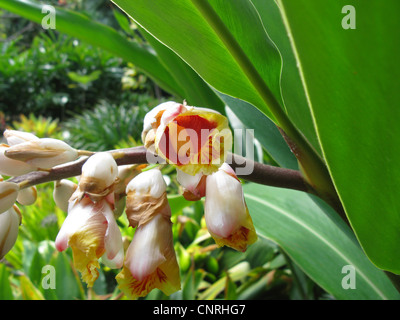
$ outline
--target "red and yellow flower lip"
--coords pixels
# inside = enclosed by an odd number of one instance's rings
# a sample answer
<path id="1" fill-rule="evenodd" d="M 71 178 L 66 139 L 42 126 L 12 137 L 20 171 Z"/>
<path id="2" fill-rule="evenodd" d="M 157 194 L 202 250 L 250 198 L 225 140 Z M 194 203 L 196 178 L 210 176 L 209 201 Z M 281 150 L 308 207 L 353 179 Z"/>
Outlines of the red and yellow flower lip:
<path id="1" fill-rule="evenodd" d="M 154 116 L 152 124 L 152 129 L 156 132 L 151 135 L 151 139 L 147 139 L 145 145 L 149 146 L 154 136 L 154 146 L 156 153 L 169 163 L 175 165 L 181 170 L 189 174 L 194 175 L 200 172 L 205 174 L 209 174 L 216 171 L 221 164 L 225 161 L 227 152 L 231 150 L 232 142 L 232 135 L 229 127 L 227 118 L 213 110 L 182 105 L 178 104 L 174 104 L 167 109 L 158 111 Z"/>

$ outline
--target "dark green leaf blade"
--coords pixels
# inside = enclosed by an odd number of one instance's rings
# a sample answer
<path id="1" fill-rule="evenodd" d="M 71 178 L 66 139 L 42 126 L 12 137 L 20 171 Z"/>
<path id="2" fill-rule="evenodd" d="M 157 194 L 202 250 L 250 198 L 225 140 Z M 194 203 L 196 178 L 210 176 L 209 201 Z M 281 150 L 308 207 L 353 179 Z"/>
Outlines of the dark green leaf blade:
<path id="1" fill-rule="evenodd" d="M 396 299 L 400 297 L 387 277 L 369 261 L 363 253 L 351 231 L 330 207 L 318 199 L 312 199 L 308 194 L 297 191 L 250 184 L 246 184 L 244 188 L 246 201 L 258 234 L 276 242 L 306 274 L 328 292 L 338 299 Z M 356 290 L 344 289 L 341 284 L 347 273 L 342 273 L 342 268 L 349 265 L 355 267 L 356 283 Z"/>
<path id="2" fill-rule="evenodd" d="M 397 122 L 400 117 L 398 79 L 400 75 L 400 65 L 396 62 L 400 52 L 400 38 L 398 38 L 400 2 L 395 0 L 388 0 L 383 3 L 375 0 L 354 3 L 356 29 L 344 29 L 341 22 L 351 18 L 347 10 L 342 11 L 349 1 L 341 0 L 329 0 L 322 2 L 317 0 L 293 1 L 281 0 L 280 4 L 284 14 L 284 19 L 292 38 L 307 91 L 322 149 L 333 180 L 351 224 L 364 250 L 373 263 L 381 268 L 400 274 L 400 258 L 398 254 L 398 243 L 400 243 L 400 202 L 396 191 L 400 189 L 400 172 L 397 167 L 400 162 L 400 127 Z"/>

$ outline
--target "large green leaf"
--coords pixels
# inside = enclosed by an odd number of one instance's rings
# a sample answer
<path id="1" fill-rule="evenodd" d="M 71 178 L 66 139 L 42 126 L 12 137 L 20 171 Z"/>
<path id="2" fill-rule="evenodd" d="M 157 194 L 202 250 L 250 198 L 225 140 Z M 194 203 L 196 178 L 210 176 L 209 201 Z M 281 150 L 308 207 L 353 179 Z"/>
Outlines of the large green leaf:
<path id="1" fill-rule="evenodd" d="M 9 273 L 5 265 L 6 264 L 0 263 L 0 281 L 1 285 L 0 290 L 0 300 L 12 300 L 14 299 L 9 279 Z"/>
<path id="2" fill-rule="evenodd" d="M 222 94 L 220 94 L 221 98 L 225 101 L 226 105 L 228 106 L 244 125 L 246 129 L 250 129 L 254 130 L 254 136 L 268 152 L 268 153 L 280 166 L 296 170 L 299 168 L 296 159 L 273 122 L 256 108 L 245 101 Z M 243 133 L 244 136 L 247 133 Z M 238 153 L 234 150 L 235 153 Z"/>
<path id="3" fill-rule="evenodd" d="M 124 0 L 113 0 L 116 4 L 152 35 L 174 51 L 199 74 L 208 83 L 220 92 L 236 97 L 249 102 L 256 106 L 275 121 L 277 113 L 283 112 L 281 108 L 280 81 L 281 59 L 278 51 L 266 33 L 258 14 L 255 8 L 249 0 L 228 1 L 223 0 L 201 1 L 196 0 L 190 1 L 173 0 L 167 1 L 138 0 L 134 1 Z M 276 103 L 271 102 L 271 96 Z"/>
<path id="4" fill-rule="evenodd" d="M 130 41 L 113 29 L 107 26 L 91 20 L 86 16 L 60 7 L 55 7 L 56 11 L 56 30 L 86 42 L 104 49 L 124 59 L 124 60 L 133 62 L 138 68 L 147 74 L 164 89 L 182 98 L 184 97 L 184 92 L 165 68 L 158 58 L 150 49 L 140 46 L 134 42 Z M 42 13 L 42 4 L 28 0 L 24 1 L 16 0 L 0 0 L 0 7 L 37 23 L 42 23 L 42 19 L 46 16 L 46 13 Z"/>
<path id="5" fill-rule="evenodd" d="M 258 234 L 277 243 L 306 274 L 328 292 L 338 299 L 399 299 L 400 296 L 390 281 L 381 270 L 377 269 L 367 258 L 362 251 L 349 227 L 342 221 L 330 207 L 316 197 L 311 197 L 305 193 L 297 191 L 257 185 L 252 183 L 244 185 L 245 198 L 256 229 Z M 351 265 L 355 271 L 355 281 L 356 289 L 343 289 L 342 281 L 346 282 L 347 271 L 342 273 L 343 267 Z"/>
<path id="6" fill-rule="evenodd" d="M 251 0 L 258 12 L 268 34 L 279 50 L 283 61 L 281 79 L 281 88 L 286 110 L 290 119 L 306 137 L 315 149 L 321 154 L 320 148 L 316 132 L 314 127 L 310 109 L 308 105 L 307 100 L 297 64 L 290 42 L 288 35 L 281 16 L 280 11 L 274 0 Z"/>
<path id="7" fill-rule="evenodd" d="M 400 9 L 400 2 L 396 0 L 374 0 L 354 2 L 356 29 L 343 29 L 342 20 L 346 23 L 350 13 L 346 7 L 350 1 L 338 0 L 280 0 L 280 4 L 288 30 L 291 36 L 304 82 L 324 155 L 335 185 L 351 224 L 363 248 L 370 259 L 379 267 L 400 274 L 400 257 L 398 253 L 398 245 L 400 241 L 400 202 L 397 193 L 400 188 L 400 172 L 398 168 L 400 161 L 400 127 L 398 123 L 400 116 L 400 92 L 398 82 L 400 74 L 400 65 L 397 61 L 400 53 L 400 20 L 398 16 Z"/>
<path id="8" fill-rule="evenodd" d="M 195 71 L 170 49 L 161 43 L 146 31 L 141 28 L 141 33 L 156 52 L 159 59 L 172 76 L 180 86 L 184 92 L 184 98 L 188 104 L 201 107 L 211 108 L 216 110 L 223 114 L 225 113 L 223 102 Z"/>

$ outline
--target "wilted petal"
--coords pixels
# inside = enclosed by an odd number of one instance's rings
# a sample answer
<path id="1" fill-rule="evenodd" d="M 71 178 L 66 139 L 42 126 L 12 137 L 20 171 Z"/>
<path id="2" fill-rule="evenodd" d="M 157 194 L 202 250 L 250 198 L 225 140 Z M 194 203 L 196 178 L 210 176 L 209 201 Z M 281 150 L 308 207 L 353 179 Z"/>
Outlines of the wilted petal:
<path id="1" fill-rule="evenodd" d="M 150 169 L 152 170 L 144 171 L 131 180 L 126 189 L 127 198 L 126 203 L 126 213 L 131 226 L 135 227 L 138 225 L 146 223 L 159 213 L 170 217 L 170 210 L 167 199 L 166 190 L 166 184 L 163 178 L 161 171 L 157 169 Z"/>
<path id="2" fill-rule="evenodd" d="M 200 172 L 207 175 L 216 171 L 226 159 L 227 153 L 231 148 L 232 142 L 232 135 L 228 125 L 227 118 L 215 111 L 203 108 L 189 107 L 184 107 L 186 111 L 180 112 L 174 117 L 165 111 L 156 132 L 155 143 L 155 152 L 169 163 L 176 165 L 179 169 L 189 174 L 194 175 Z"/>
<path id="3" fill-rule="evenodd" d="M 78 159 L 78 151 L 74 149 L 64 142 L 60 140 L 49 138 L 44 138 L 42 139 L 35 139 L 12 146 L 5 151 L 6 156 L 12 159 L 22 161 L 38 168 L 51 168 L 58 165 Z"/>
<path id="4" fill-rule="evenodd" d="M 240 182 L 235 176 L 233 171 L 228 165 L 224 164 L 217 172 L 207 177 L 206 186 L 205 209 L 205 219 L 208 230 L 218 245 L 222 246 L 226 245 L 240 251 L 245 251 L 248 245 L 252 244 L 258 239 L 244 199 L 243 190 Z"/>
<path id="5" fill-rule="evenodd" d="M 36 167 L 28 164 L 24 162 L 11 159 L 6 156 L 5 153 L 10 148 L 8 145 L 4 144 L 0 144 L 0 174 L 6 175 L 9 176 L 18 176 L 23 175 L 32 171 L 34 171 L 38 168 Z"/>
<path id="6" fill-rule="evenodd" d="M 6 129 L 3 134 L 6 139 L 9 146 L 11 146 L 25 142 L 32 140 L 38 140 L 39 138 L 33 134 L 31 133 L 20 131 Z"/>
<path id="7" fill-rule="evenodd" d="M 193 176 L 186 173 L 178 169 L 177 170 L 177 180 L 184 189 L 183 195 L 186 200 L 193 201 L 201 200 L 200 199 L 205 196 L 206 186 L 206 180 L 207 176 L 201 173 L 199 173 Z"/>
<path id="8" fill-rule="evenodd" d="M 12 182 L 2 181 L 0 183 L 0 213 L 2 213 L 10 209 L 14 204 L 17 199 L 19 188 L 18 184 Z"/>
<path id="9" fill-rule="evenodd" d="M 19 210 L 15 205 L 6 211 L 0 214 L 0 260 L 11 250 L 15 243 L 17 239 L 18 234 L 19 226 L 21 222 L 21 216 Z"/>
<path id="10" fill-rule="evenodd" d="M 104 207 L 100 209 L 107 221 L 107 228 L 104 239 L 105 245 L 105 254 L 108 261 L 112 261 L 116 268 L 122 267 L 123 259 L 124 255 L 123 246 L 122 236 L 119 228 L 114 217 L 114 213 L 109 205 L 105 200 L 102 204 Z"/>
<path id="11" fill-rule="evenodd" d="M 148 223 L 137 228 L 133 239 L 128 249 L 123 269 L 116 278 L 120 288 L 128 297 L 134 299 L 145 296 L 154 288 L 158 288 L 167 295 L 172 294 L 180 289 L 180 281 L 179 268 L 173 246 L 173 240 L 170 219 L 162 215 L 158 215 L 148 222 Z"/>

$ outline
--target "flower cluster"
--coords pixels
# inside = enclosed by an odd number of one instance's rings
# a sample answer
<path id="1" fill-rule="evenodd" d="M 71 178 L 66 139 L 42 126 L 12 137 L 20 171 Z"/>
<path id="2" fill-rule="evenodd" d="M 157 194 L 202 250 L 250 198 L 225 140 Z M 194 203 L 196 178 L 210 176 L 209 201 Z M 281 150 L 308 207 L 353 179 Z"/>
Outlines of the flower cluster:
<path id="1" fill-rule="evenodd" d="M 113 269 L 121 269 L 116 278 L 120 289 L 132 300 L 146 295 L 156 287 L 168 295 L 179 290 L 181 284 L 178 265 L 173 242 L 171 215 L 164 178 L 159 168 L 149 168 L 145 165 L 130 165 L 118 166 L 111 152 L 99 152 L 89 156 L 82 168 L 77 185 L 68 179 L 55 181 L 53 197 L 56 204 L 68 214 L 55 240 L 56 249 L 61 252 L 71 247 L 75 267 L 90 288 L 99 276 L 100 262 Z M 245 201 L 241 183 L 234 171 L 226 162 L 227 152 L 231 150 L 232 138 L 227 119 L 213 110 L 188 106 L 184 103 L 166 102 L 151 110 L 145 117 L 142 138 L 145 148 L 176 167 L 178 181 L 183 189 L 183 195 L 187 200 L 196 201 L 205 198 L 204 212 L 206 225 L 210 234 L 219 246 L 227 246 L 242 251 L 258 239 Z M 29 133 L 7 130 L 4 134 L 8 144 L 0 144 L 0 174 L 8 176 L 20 176 L 32 171 L 43 170 L 48 171 L 58 165 L 73 161 L 89 154 L 74 149 L 62 141 L 53 139 L 40 139 Z M 0 260 L 15 244 L 22 217 L 16 204 L 27 205 L 34 203 L 37 189 L 24 182 L 18 184 L 7 180 L 0 182 Z M 135 233 L 126 251 L 117 220 L 124 213 Z"/>

